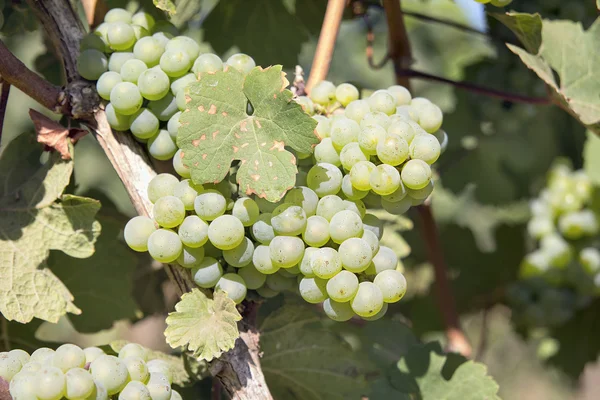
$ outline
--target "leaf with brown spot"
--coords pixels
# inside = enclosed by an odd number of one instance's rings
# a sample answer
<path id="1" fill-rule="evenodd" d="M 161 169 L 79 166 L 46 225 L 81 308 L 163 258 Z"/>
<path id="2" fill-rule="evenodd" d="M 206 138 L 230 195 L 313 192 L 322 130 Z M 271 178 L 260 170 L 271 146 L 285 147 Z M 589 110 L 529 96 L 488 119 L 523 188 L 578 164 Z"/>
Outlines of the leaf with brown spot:
<path id="1" fill-rule="evenodd" d="M 223 181 L 233 160 L 241 161 L 237 174 L 238 183 L 247 194 L 255 194 L 274 202 L 282 198 L 286 191 L 295 185 L 297 171 L 295 156 L 286 148 L 291 148 L 299 152 L 310 153 L 319 140 L 314 131 L 317 122 L 306 114 L 299 105 L 292 101 L 292 93 L 284 88 L 289 84 L 280 65 L 263 69 L 257 66 L 247 76 L 232 68 L 212 74 L 203 74 L 198 82 L 193 83 L 184 90 L 191 100 L 180 118 L 181 125 L 177 140 L 179 147 L 185 152 L 184 165 L 190 165 L 191 179 L 198 184 Z M 246 113 L 248 103 L 252 104 L 254 111 L 252 115 Z"/>
<path id="2" fill-rule="evenodd" d="M 71 160 L 71 155 L 69 149 L 69 144 L 74 143 L 86 134 L 87 134 L 87 131 L 77 128 L 73 128 L 69 129 L 56 122 L 42 114 L 30 108 L 30 116 L 34 124 L 37 135 L 37 141 L 42 144 L 44 144 L 47 150 L 54 150 L 60 152 L 62 160 Z"/>

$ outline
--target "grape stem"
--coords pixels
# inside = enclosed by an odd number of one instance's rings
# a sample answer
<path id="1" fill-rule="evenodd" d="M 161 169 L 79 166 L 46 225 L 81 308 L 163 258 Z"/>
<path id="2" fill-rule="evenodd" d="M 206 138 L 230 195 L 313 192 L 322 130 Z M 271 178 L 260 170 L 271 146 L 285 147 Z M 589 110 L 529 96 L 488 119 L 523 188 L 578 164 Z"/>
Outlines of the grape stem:
<path id="1" fill-rule="evenodd" d="M 1 92 L 0 95 L 0 147 L 1 143 L 4 122 L 7 104 L 11 85 L 0 77 Z"/>
<path id="2" fill-rule="evenodd" d="M 409 76 L 398 74 L 398 70 L 403 70 L 409 68 L 413 61 L 411 49 L 405 24 L 401 8 L 401 0 L 383 0 L 383 4 L 386 16 L 388 29 L 388 58 L 393 61 L 396 74 L 396 83 L 410 89 Z"/>
<path id="3" fill-rule="evenodd" d="M 312 64 L 308 81 L 305 89 L 306 93 L 310 94 L 310 90 L 319 82 L 325 79 L 328 74 L 336 40 L 347 0 L 329 0 L 327 6 L 318 42 Z"/>

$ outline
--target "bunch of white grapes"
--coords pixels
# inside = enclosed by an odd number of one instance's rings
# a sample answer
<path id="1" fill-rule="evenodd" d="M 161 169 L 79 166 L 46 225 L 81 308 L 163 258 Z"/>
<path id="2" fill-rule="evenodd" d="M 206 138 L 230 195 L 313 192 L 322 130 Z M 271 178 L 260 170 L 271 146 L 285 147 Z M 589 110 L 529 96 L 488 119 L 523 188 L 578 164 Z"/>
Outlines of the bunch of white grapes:
<path id="1" fill-rule="evenodd" d="M 9 383 L 10 394 L 13 400 L 107 400 L 111 399 L 126 400 L 181 400 L 181 395 L 171 387 L 172 381 L 172 372 L 167 362 L 158 359 L 148 360 L 148 350 L 137 344 L 129 343 L 120 350 L 118 356 L 108 355 L 99 347 L 89 347 L 84 349 L 72 344 L 63 344 L 55 350 L 48 348 L 39 348 L 30 355 L 21 349 L 0 353 L 0 377 Z"/>
<path id="2" fill-rule="evenodd" d="M 183 166 L 176 141 L 179 118 L 186 105 L 184 90 L 187 85 L 196 81 L 199 74 L 220 71 L 227 65 L 244 72 L 250 71 L 255 65 L 254 59 L 244 54 L 234 54 L 224 63 L 217 55 L 210 53 L 200 54 L 200 47 L 196 41 L 186 36 L 179 36 L 176 28 L 168 22 L 162 21 L 155 22 L 152 16 L 143 12 L 132 14 L 124 9 L 114 8 L 107 13 L 103 23 L 83 39 L 80 45 L 81 51 L 78 61 L 78 72 L 84 78 L 95 82 L 99 97 L 107 101 L 105 108 L 107 119 L 112 128 L 119 131 L 130 131 L 138 141 L 146 143 L 149 154 L 157 160 L 173 160 L 174 168 L 180 175 L 189 176 L 189 171 Z"/>
<path id="3" fill-rule="evenodd" d="M 359 99 L 359 90 L 347 82 L 336 86 L 328 81 L 322 81 L 313 88 L 309 97 L 300 96 L 297 100 L 307 113 L 323 112 L 312 117 L 318 121 L 316 131 L 321 140 L 308 163 L 317 163 L 308 173 L 306 179 L 309 187 L 314 188 L 329 170 L 341 171 L 342 181 L 340 191 L 348 200 L 358 201 L 362 199 L 371 207 L 381 207 L 392 214 L 404 214 L 410 207 L 422 204 L 433 191 L 434 185 L 431 165 L 435 163 L 447 146 L 449 136 L 441 129 L 443 114 L 439 107 L 427 99 L 419 97 L 413 98 L 408 90 L 402 86 L 392 86 L 385 90 L 377 90 L 367 98 Z M 312 155 L 298 155 L 301 159 Z"/>
<path id="4" fill-rule="evenodd" d="M 222 290 L 238 304 L 246 298 L 248 289 L 255 290 L 263 297 L 270 298 L 284 291 L 296 291 L 309 303 L 323 303 L 325 313 L 334 320 L 345 321 L 357 315 L 367 319 L 379 318 L 387 311 L 387 304 L 399 301 L 406 292 L 406 280 L 398 269 L 398 258 L 391 248 L 379 245 L 383 232 L 382 223 L 373 215 L 367 214 L 365 205 L 359 200 L 352 200 L 338 196 L 342 185 L 342 172 L 332 164 L 319 163 L 309 171 L 309 186 L 298 186 L 289 191 L 281 202 L 275 203 L 256 197 L 239 196 L 234 174 L 219 184 L 196 185 L 187 179 L 180 181 L 171 174 L 158 174 L 148 185 L 148 197 L 154 203 L 153 218 L 138 215 L 128 222 L 124 231 L 125 241 L 135 251 L 147 251 L 155 260 L 165 263 L 176 263 L 191 270 L 192 280 L 201 288 Z"/>

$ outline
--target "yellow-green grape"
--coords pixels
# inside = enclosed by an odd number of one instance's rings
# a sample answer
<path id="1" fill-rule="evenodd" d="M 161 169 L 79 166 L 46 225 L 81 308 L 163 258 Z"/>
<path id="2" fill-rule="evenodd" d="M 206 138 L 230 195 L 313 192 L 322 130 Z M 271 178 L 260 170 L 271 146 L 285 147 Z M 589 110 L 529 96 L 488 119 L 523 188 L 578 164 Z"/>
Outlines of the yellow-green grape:
<path id="1" fill-rule="evenodd" d="M 147 13 L 143 12 L 138 12 L 131 17 L 131 23 L 137 25 L 141 26 L 147 30 L 150 31 L 154 28 L 155 22 L 155 20 L 153 16 Z"/>
<path id="2" fill-rule="evenodd" d="M 344 114 L 347 118 L 351 119 L 358 123 L 362 121 L 366 114 L 372 112 L 368 102 L 365 100 L 354 100 L 347 105 L 345 109 Z"/>
<path id="3" fill-rule="evenodd" d="M 331 125 L 330 121 L 327 117 L 320 115 L 315 115 L 311 118 L 315 119 L 318 123 L 316 129 L 315 127 L 315 131 L 321 140 L 330 136 L 330 131 Z"/>
<path id="4" fill-rule="evenodd" d="M 301 262 L 304 251 L 304 244 L 301 238 L 293 236 L 277 236 L 269 243 L 270 257 L 273 264 L 282 268 L 289 268 Z"/>
<path id="5" fill-rule="evenodd" d="M 119 51 L 124 51 L 129 49 L 135 44 L 136 38 L 134 30 L 130 24 L 123 22 L 113 22 L 110 27 L 107 34 L 108 43 L 111 49 Z"/>
<path id="6" fill-rule="evenodd" d="M 412 142 L 416 134 L 415 130 L 413 128 L 410 123 L 406 121 L 400 120 L 401 121 L 396 121 L 390 124 L 387 131 L 390 134 L 399 136 L 403 139 L 409 144 Z"/>
<path id="7" fill-rule="evenodd" d="M 331 299 L 326 299 L 323 303 L 323 309 L 326 315 L 332 320 L 340 322 L 344 322 L 350 320 L 355 314 L 351 306 L 350 302 L 342 302 L 344 303 L 337 302 Z"/>
<path id="8" fill-rule="evenodd" d="M 108 61 L 105 55 L 100 51 L 93 49 L 87 49 L 82 52 L 78 58 L 77 63 L 77 69 L 79 74 L 84 78 L 88 80 L 98 80 L 102 74 L 108 70 Z"/>
<path id="9" fill-rule="evenodd" d="M 307 245 L 315 247 L 321 247 L 325 245 L 330 239 L 329 230 L 329 222 L 324 218 L 320 216 L 314 215 L 308 218 L 305 230 L 302 234 L 302 238 Z"/>
<path id="10" fill-rule="evenodd" d="M 387 134 L 383 139 L 378 142 L 376 150 L 377 150 L 377 155 L 381 162 L 393 166 L 397 166 L 405 162 L 409 154 L 409 145 L 403 138 L 397 135 Z M 437 139 L 433 138 L 437 142 Z"/>
<path id="11" fill-rule="evenodd" d="M 114 52 L 110 57 L 108 63 L 108 70 L 119 73 L 121 69 L 123 64 L 127 61 L 135 58 L 134 53 L 130 52 Z"/>
<path id="12" fill-rule="evenodd" d="M 300 280 L 299 287 L 299 291 L 302 298 L 309 303 L 316 304 L 321 302 L 327 299 L 327 291 L 326 287 L 327 283 L 327 280 L 317 277 L 305 277 Z"/>
<path id="13" fill-rule="evenodd" d="M 395 97 L 397 106 L 408 105 L 410 104 L 412 97 L 410 91 L 404 87 L 399 85 L 392 85 L 387 90 L 391 95 Z"/>
<path id="14" fill-rule="evenodd" d="M 396 111 L 396 98 L 392 94 L 385 90 L 378 90 L 371 95 L 368 100 L 371 110 L 377 112 L 381 112 L 387 115 L 393 115 Z"/>
<path id="15" fill-rule="evenodd" d="M 363 238 L 350 238 L 342 242 L 339 249 L 339 252 L 344 269 L 354 273 L 359 273 L 365 271 L 369 266 L 373 258 L 373 249 L 368 241 L 364 239 L 366 233 L 370 240 L 374 240 L 376 244 L 373 245 L 379 250 L 379 242 L 377 238 L 373 239 L 373 233 L 368 233 L 366 231 L 362 234 Z"/>
<path id="16" fill-rule="evenodd" d="M 347 106 L 352 101 L 358 100 L 359 96 L 359 92 L 357 88 L 353 85 L 348 83 L 343 83 L 338 85 L 335 92 L 335 97 L 343 106 Z"/>
<path id="17" fill-rule="evenodd" d="M 177 145 L 175 143 L 169 134 L 167 130 L 161 129 L 157 134 L 149 139 L 147 145 L 148 151 L 152 157 L 158 160 L 168 160 L 172 158 L 176 153 L 178 149 Z"/>
<path id="18" fill-rule="evenodd" d="M 359 190 L 367 191 L 371 190 L 370 176 L 376 167 L 374 164 L 369 161 L 365 161 L 363 162 L 359 162 L 354 165 L 350 171 L 350 176 L 351 182 L 354 187 Z"/>
<path id="19" fill-rule="evenodd" d="M 386 164 L 381 164 L 373 169 L 369 178 L 370 188 L 376 193 L 380 195 L 387 195 L 396 191 L 399 187 L 401 183 L 401 177 L 396 168 Z"/>
<path id="20" fill-rule="evenodd" d="M 335 101 L 336 91 L 336 87 L 332 82 L 328 81 L 321 81 L 315 85 L 312 89 L 310 93 L 310 98 L 316 103 L 325 106 L 329 105 Z"/>
<path id="21" fill-rule="evenodd" d="M 396 270 L 385 270 L 377 274 L 373 282 L 380 289 L 383 296 L 383 300 L 387 303 L 394 303 L 400 300 L 406 292 L 407 283 L 403 274 Z"/>
<path id="22" fill-rule="evenodd" d="M 173 228 L 180 225 L 183 221 L 185 217 L 185 207 L 183 202 L 178 198 L 174 196 L 165 196 L 160 198 L 154 203 L 153 214 L 155 221 L 161 226 L 167 228 Z"/>
<path id="23" fill-rule="evenodd" d="M 422 160 L 431 165 L 438 159 L 441 153 L 441 146 L 439 142 L 435 136 L 428 134 L 415 136 L 410 145 L 410 155 L 412 159 Z"/>
<path id="24" fill-rule="evenodd" d="M 379 143 L 385 139 L 386 135 L 386 130 L 381 126 L 377 124 L 371 124 L 373 125 L 368 125 L 362 128 L 357 140 L 360 147 L 365 154 L 371 155 L 375 155 L 377 152 L 377 147 Z"/>
<path id="25" fill-rule="evenodd" d="M 111 104 L 118 113 L 125 115 L 131 115 L 137 112 L 142 105 L 143 99 L 137 86 L 130 82 L 122 82 L 116 84 L 111 91 L 110 96 L 110 100 Z"/>
<path id="26" fill-rule="evenodd" d="M 326 287 L 328 295 L 333 300 L 340 302 L 346 302 L 351 300 L 356 294 L 358 290 L 359 284 L 357 276 L 353 273 L 346 270 L 342 270 L 333 277 L 328 280 Z"/>
<path id="27" fill-rule="evenodd" d="M 104 355 L 97 358 L 90 366 L 90 372 L 94 380 L 102 384 L 106 388 L 108 395 L 114 395 L 121 391 L 126 385 L 129 378 L 129 374 L 126 366 L 123 361 L 116 357 L 108 355 Z"/>
<path id="28" fill-rule="evenodd" d="M 254 59 L 248 55 L 242 53 L 238 53 L 231 56 L 227 59 L 226 64 L 245 74 L 249 73 L 256 65 Z"/>
<path id="29" fill-rule="evenodd" d="M 371 317 L 378 313 L 383 307 L 384 302 L 382 293 L 378 286 L 371 282 L 360 282 L 358 290 L 355 296 L 351 301 L 352 310 L 358 315 L 362 317 Z"/>
<path id="30" fill-rule="evenodd" d="M 237 268 L 243 268 L 251 263 L 254 251 L 254 245 L 251 239 L 246 237 L 241 244 L 236 247 L 232 249 L 223 251 L 223 257 L 227 263 L 227 264 Z"/>
<path id="31" fill-rule="evenodd" d="M 186 217 L 178 229 L 178 234 L 183 244 L 189 247 L 196 248 L 203 246 L 208 240 L 208 224 L 196 215 L 191 215 Z"/>
<path id="32" fill-rule="evenodd" d="M 252 226 L 258 219 L 260 214 L 259 208 L 256 202 L 252 199 L 248 197 L 241 197 L 235 201 L 232 211 L 232 215 L 238 218 L 242 223 L 246 227 Z"/>
<path id="33" fill-rule="evenodd" d="M 315 275 L 320 278 L 324 279 L 328 279 L 334 276 L 343 269 L 340 257 L 338 253 L 335 249 L 328 247 L 324 247 L 312 252 L 310 260 L 310 265 Z"/>
<path id="34" fill-rule="evenodd" d="M 428 197 L 430 196 L 433 191 L 434 187 L 434 181 L 430 180 L 427 185 L 423 188 L 419 189 L 409 189 L 411 188 L 406 189 L 407 194 L 413 199 L 416 200 L 424 200 Z"/>
<path id="35" fill-rule="evenodd" d="M 370 317 L 360 317 L 364 320 L 372 322 L 380 319 L 384 317 L 388 309 L 388 304 L 384 302 L 383 306 L 379 312 L 374 315 Z"/>
<path id="36" fill-rule="evenodd" d="M 341 117 L 332 122 L 331 128 L 330 135 L 333 145 L 337 148 L 336 149 L 340 150 L 346 145 L 350 143 L 358 141 L 358 136 L 361 130 L 359 124 L 355 121 L 351 119 L 345 117 Z"/>
<path id="37" fill-rule="evenodd" d="M 117 22 L 132 23 L 132 14 L 128 11 L 122 8 L 113 8 L 106 13 L 104 17 L 104 22 L 110 23 Z"/>
<path id="38" fill-rule="evenodd" d="M 347 239 L 354 237 L 360 237 L 363 232 L 363 224 L 360 216 L 354 212 L 349 210 L 344 210 L 335 214 L 331 219 L 329 225 L 329 232 L 332 240 L 336 243 L 340 244 Z"/>
<path id="39" fill-rule="evenodd" d="M 211 288 L 215 286 L 223 274 L 223 270 L 221 264 L 217 259 L 210 257 L 205 257 L 198 266 L 192 269 L 191 275 L 196 285 L 202 288 Z"/>
<path id="40" fill-rule="evenodd" d="M 222 276 L 219 280 L 215 286 L 215 290 L 221 290 L 225 292 L 229 298 L 230 298 L 237 304 L 241 303 L 245 299 L 247 292 L 246 284 L 244 280 L 240 275 L 233 273 L 227 273 Z"/>
<path id="41" fill-rule="evenodd" d="M 305 96 L 299 96 L 294 99 L 295 102 L 301 106 L 305 113 L 312 115 L 314 114 L 314 105 L 312 101 L 309 97 Z"/>
<path id="42" fill-rule="evenodd" d="M 340 154 L 333 145 L 332 141 L 330 137 L 324 137 L 321 141 L 314 149 L 314 154 L 315 160 L 319 163 L 328 163 L 334 165 L 338 167 L 341 166 Z"/>
<path id="43" fill-rule="evenodd" d="M 424 160 L 410 160 L 403 165 L 401 175 L 402 181 L 407 188 L 415 190 L 421 189 L 428 185 L 431 179 L 432 172 L 430 167 Z"/>
<path id="44" fill-rule="evenodd" d="M 372 111 L 365 114 L 363 118 L 360 122 L 360 127 L 364 129 L 366 126 L 373 125 L 379 125 L 383 127 L 383 128 L 387 130 L 391 123 L 390 117 L 386 114 L 382 112 L 378 111 Z"/>
<path id="45" fill-rule="evenodd" d="M 157 229 L 155 222 L 151 219 L 145 216 L 136 216 L 127 223 L 124 229 L 124 237 L 128 246 L 135 251 L 144 252 L 148 250 L 147 244 L 149 236 Z"/>
<path id="46" fill-rule="evenodd" d="M 253 256 L 253 264 L 256 269 L 261 273 L 267 275 L 276 273 L 280 268 L 272 262 L 270 255 L 270 250 L 269 246 L 265 245 L 260 245 L 255 248 Z"/>

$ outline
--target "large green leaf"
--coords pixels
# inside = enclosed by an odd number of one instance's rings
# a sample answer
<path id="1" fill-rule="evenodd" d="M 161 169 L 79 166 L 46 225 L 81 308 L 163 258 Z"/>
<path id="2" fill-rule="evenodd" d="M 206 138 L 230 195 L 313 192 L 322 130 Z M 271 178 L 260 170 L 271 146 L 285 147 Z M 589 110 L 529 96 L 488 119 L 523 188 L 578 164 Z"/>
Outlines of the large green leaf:
<path id="1" fill-rule="evenodd" d="M 167 342 L 174 348 L 183 347 L 194 353 L 198 359 L 209 361 L 218 357 L 223 353 L 233 348 L 236 340 L 240 336 L 236 322 L 241 320 L 241 316 L 237 310 L 233 301 L 223 292 L 214 292 L 214 300 L 207 297 L 199 289 L 195 289 L 191 292 L 184 294 L 175 307 L 176 311 L 169 314 L 166 320 L 167 326 L 165 333 Z"/>
<path id="2" fill-rule="evenodd" d="M 303 112 L 299 105 L 291 101 L 292 93 L 286 89 L 288 82 L 279 65 L 265 69 L 256 67 L 246 76 L 233 68 L 213 74 L 202 74 L 199 81 L 187 87 L 188 108 L 180 117 L 181 127 L 179 131 L 177 141 L 184 154 L 184 163 L 190 167 L 192 179 L 197 183 L 219 182 L 228 174 L 232 161 L 239 160 L 240 164 L 237 174 L 237 180 L 241 190 L 248 194 L 254 193 L 271 201 L 278 201 L 295 183 L 297 170 L 295 156 L 284 148 L 288 146 L 299 152 L 310 152 L 319 139 L 314 132 L 317 122 Z M 250 116 L 247 112 L 248 102 L 253 106 L 253 112 Z"/>
<path id="3" fill-rule="evenodd" d="M 116 320 L 134 318 L 138 308 L 132 296 L 133 274 L 136 264 L 136 257 L 118 238 L 122 226 L 121 221 L 108 217 L 99 217 L 103 227 L 101 235 L 96 243 L 96 251 L 93 256 L 83 261 L 71 258 L 60 252 L 52 252 L 48 264 L 52 270 L 62 281 L 75 297 L 78 307 L 83 311 L 80 315 L 68 317 L 78 331 L 84 333 L 91 333 L 110 328 Z"/>
<path id="4" fill-rule="evenodd" d="M 542 20 L 539 14 L 533 14 L 510 12 L 505 14 L 498 14 L 494 13 L 490 14 L 501 22 L 514 32 L 529 52 L 533 53 L 537 53 L 542 42 L 541 32 L 542 26 Z"/>
<path id="5" fill-rule="evenodd" d="M 61 281 L 45 266 L 50 250 L 60 250 L 71 257 L 82 258 L 90 257 L 94 251 L 94 243 L 100 232 L 100 224 L 94 220 L 101 203 L 92 199 L 62 194 L 70 179 L 73 166 L 72 162 L 63 161 L 57 153 L 53 153 L 44 165 L 30 163 L 40 156 L 41 148 L 29 146 L 32 136 L 21 135 L 6 146 L 0 157 L 0 221 L 0 269 L 3 278 L 0 284 L 0 310 L 7 319 L 25 323 L 31 321 L 34 317 L 54 322 L 67 312 L 77 314 L 81 312 L 73 302 L 73 296 Z"/>
<path id="6" fill-rule="evenodd" d="M 297 63 L 302 44 L 318 33 L 322 23 L 327 2 L 323 0 L 223 0 L 211 11 L 203 25 L 205 32 L 205 40 L 209 42 L 217 53 L 225 53 L 235 44 L 241 51 L 252 56 L 259 65 L 266 65 L 282 64 L 290 70 Z"/>
<path id="7" fill-rule="evenodd" d="M 549 86 L 557 100 L 585 125 L 598 132 L 600 127 L 600 98 L 598 94 L 600 90 L 600 21 L 598 20 L 585 32 L 580 23 L 569 21 L 556 21 L 544 20 L 541 25 L 536 27 L 541 31 L 541 44 L 538 52 L 527 51 L 514 45 L 507 45 L 513 52 Z M 514 27 L 514 19 L 522 19 L 522 15 L 516 14 L 502 20 L 510 27 Z"/>
<path id="8" fill-rule="evenodd" d="M 366 367 L 340 338 L 328 331 L 310 324 L 320 320 L 308 306 L 294 305 L 285 305 L 267 317 L 261 325 L 261 349 L 263 353 L 261 365 L 271 392 L 275 398 L 303 400 L 323 400 L 360 398 L 360 393 L 366 391 L 364 375 Z"/>

